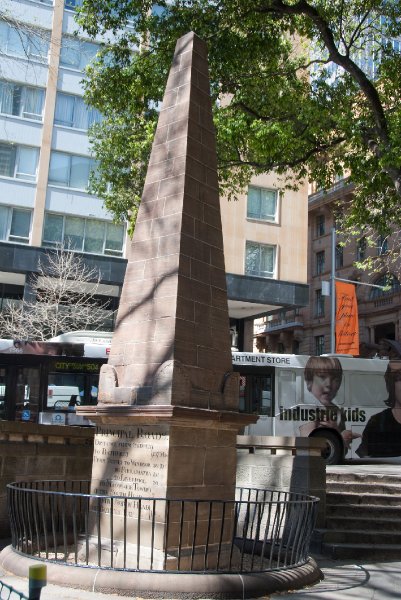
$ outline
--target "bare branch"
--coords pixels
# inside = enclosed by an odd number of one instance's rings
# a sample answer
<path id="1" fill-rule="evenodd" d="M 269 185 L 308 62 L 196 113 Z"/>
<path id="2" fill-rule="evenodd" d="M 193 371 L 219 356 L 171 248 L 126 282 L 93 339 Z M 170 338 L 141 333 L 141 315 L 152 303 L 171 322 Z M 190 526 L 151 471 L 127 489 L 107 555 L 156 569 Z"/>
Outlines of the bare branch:
<path id="1" fill-rule="evenodd" d="M 0 316 L 0 336 L 18 339 L 29 339 L 41 341 L 54 337 L 64 332 L 76 329 L 98 329 L 103 327 L 108 311 L 107 302 L 100 304 L 96 298 L 99 292 L 100 275 L 97 269 L 91 269 L 86 266 L 82 256 L 72 251 L 70 247 L 65 248 L 61 247 L 53 251 L 47 252 L 43 260 L 39 260 L 38 271 L 33 278 L 32 286 L 36 301 L 30 301 L 24 300 L 19 303 L 9 302 Z"/>

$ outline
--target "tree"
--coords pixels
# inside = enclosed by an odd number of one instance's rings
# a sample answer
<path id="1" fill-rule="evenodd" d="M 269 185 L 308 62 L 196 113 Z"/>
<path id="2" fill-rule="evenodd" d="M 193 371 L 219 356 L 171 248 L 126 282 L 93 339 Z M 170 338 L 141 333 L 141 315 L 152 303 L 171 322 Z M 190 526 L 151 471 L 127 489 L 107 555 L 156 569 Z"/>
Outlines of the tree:
<path id="1" fill-rule="evenodd" d="M 98 303 L 96 296 L 99 290 L 100 275 L 97 269 L 88 268 L 85 264 L 82 257 L 68 248 L 59 248 L 45 254 L 44 258 L 39 261 L 37 273 L 32 277 L 32 284 L 33 300 L 23 300 L 18 304 L 9 302 L 0 314 L 0 336 L 7 338 L 42 341 L 47 340 L 64 332 L 80 329 L 99 329 L 105 321 L 105 311 L 108 303 Z"/>
<path id="2" fill-rule="evenodd" d="M 401 59 L 397 38 L 401 33 L 401 6 L 393 0 L 359 0 L 355 2 L 340 0 L 184 0 L 160 1 L 156 11 L 149 0 L 84 0 L 78 22 L 91 35 L 113 33 L 114 41 L 103 50 L 96 63 L 89 69 L 86 90 L 87 99 L 105 115 L 105 121 L 92 132 L 93 149 L 99 161 L 99 173 L 92 183 L 94 190 L 104 197 L 108 206 L 119 218 L 135 215 L 143 184 L 143 178 L 161 99 L 176 39 L 191 29 L 208 42 L 212 94 L 218 146 L 219 170 L 222 188 L 232 197 L 249 181 L 251 174 L 274 170 L 283 177 L 283 186 L 296 186 L 301 179 L 308 177 L 324 188 L 330 187 L 335 176 L 345 172 L 350 174 L 355 189 L 347 224 L 359 230 L 367 226 L 384 235 L 388 235 L 390 223 L 401 222 L 401 107 L 400 103 Z M 230 103 L 219 102 L 222 97 L 230 98 Z"/>

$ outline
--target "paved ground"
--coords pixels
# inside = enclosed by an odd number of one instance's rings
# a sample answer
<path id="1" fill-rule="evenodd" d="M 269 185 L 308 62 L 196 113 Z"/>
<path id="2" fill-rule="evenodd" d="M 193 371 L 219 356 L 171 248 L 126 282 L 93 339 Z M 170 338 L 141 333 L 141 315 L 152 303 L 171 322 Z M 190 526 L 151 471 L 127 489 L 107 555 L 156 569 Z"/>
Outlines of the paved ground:
<path id="1" fill-rule="evenodd" d="M 314 586 L 297 591 L 274 594 L 269 597 L 265 595 L 264 600 L 322 600 L 380 600 L 401 599 L 401 554 L 400 560 L 391 562 L 359 563 L 356 556 L 354 561 L 344 561 L 327 559 L 317 556 L 315 558 L 324 574 L 324 580 Z M 123 596 L 96 593 L 52 585 L 48 585 L 42 591 L 41 600 L 115 600 Z M 331 471 L 349 471 L 365 473 L 384 473 L 401 476 L 401 469 L 400 458 L 379 465 L 379 461 L 364 462 L 327 468 Z M 0 580 L 27 595 L 28 591 L 28 581 L 5 573 L 0 570 Z M 8 598 L 8 595 L 0 595 L 0 598 Z M 18 600 L 12 595 L 9 600 Z"/>
<path id="2" fill-rule="evenodd" d="M 388 600 L 401 598 L 401 561 L 369 564 L 346 561 L 322 560 L 316 559 L 325 576 L 324 580 L 314 586 L 290 593 L 273 594 L 270 600 Z"/>
<path id="3" fill-rule="evenodd" d="M 324 573 L 325 579 L 316 585 L 299 591 L 277 594 L 263 598 L 273 600 L 388 600 L 401 598 L 401 561 L 370 564 L 360 564 L 348 561 L 321 560 L 317 557 L 318 562 Z M 117 600 L 123 596 L 96 593 L 92 592 L 65 588 L 48 584 L 42 591 L 41 600 Z M 27 595 L 29 590 L 27 580 L 0 573 L 0 580 Z M 1 599 L 8 597 L 0 595 Z M 17 600 L 11 596 L 10 600 Z"/>

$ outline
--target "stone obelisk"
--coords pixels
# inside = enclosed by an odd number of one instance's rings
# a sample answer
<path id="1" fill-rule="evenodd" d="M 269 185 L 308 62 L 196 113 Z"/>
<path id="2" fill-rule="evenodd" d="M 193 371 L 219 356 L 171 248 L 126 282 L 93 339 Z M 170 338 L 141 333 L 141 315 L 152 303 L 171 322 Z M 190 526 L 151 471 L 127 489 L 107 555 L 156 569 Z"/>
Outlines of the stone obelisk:
<path id="1" fill-rule="evenodd" d="M 234 499 L 236 473 L 236 436 L 239 428 L 255 419 L 238 413 L 238 377 L 232 370 L 228 312 L 217 172 L 217 163 L 206 46 L 193 32 L 178 39 L 158 122 L 134 234 L 128 250 L 128 264 L 108 364 L 102 367 L 99 385 L 99 404 L 95 407 L 81 407 L 78 411 L 97 423 L 92 474 L 92 491 L 100 494 L 183 499 Z M 160 549 L 166 543 L 160 534 Z"/>

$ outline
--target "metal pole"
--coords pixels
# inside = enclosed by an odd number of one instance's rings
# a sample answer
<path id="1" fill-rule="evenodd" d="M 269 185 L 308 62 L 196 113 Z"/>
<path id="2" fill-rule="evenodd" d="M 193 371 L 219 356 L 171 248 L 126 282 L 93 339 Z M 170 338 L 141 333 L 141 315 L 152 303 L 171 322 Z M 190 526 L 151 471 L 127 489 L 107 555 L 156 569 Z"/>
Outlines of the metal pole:
<path id="1" fill-rule="evenodd" d="M 47 580 L 47 569 L 46 565 L 42 564 L 38 564 L 29 567 L 29 600 L 39 600 L 40 598 L 42 587 L 46 586 Z"/>
<path id="2" fill-rule="evenodd" d="M 330 353 L 334 354 L 336 349 L 335 331 L 336 319 L 336 306 L 335 283 L 336 281 L 340 281 L 353 284 L 371 287 L 383 290 L 385 291 L 387 287 L 374 284 L 366 283 L 348 279 L 336 277 L 336 231 L 334 226 L 331 231 L 331 264 L 330 287 L 331 306 L 330 313 Z"/>
<path id="3" fill-rule="evenodd" d="M 336 260 L 336 232 L 335 227 L 332 227 L 331 236 L 331 300 L 330 323 L 331 324 L 330 331 L 330 351 L 333 355 L 336 349 L 335 342 L 335 330 L 336 308 L 335 283 L 336 277 L 335 278 Z"/>

